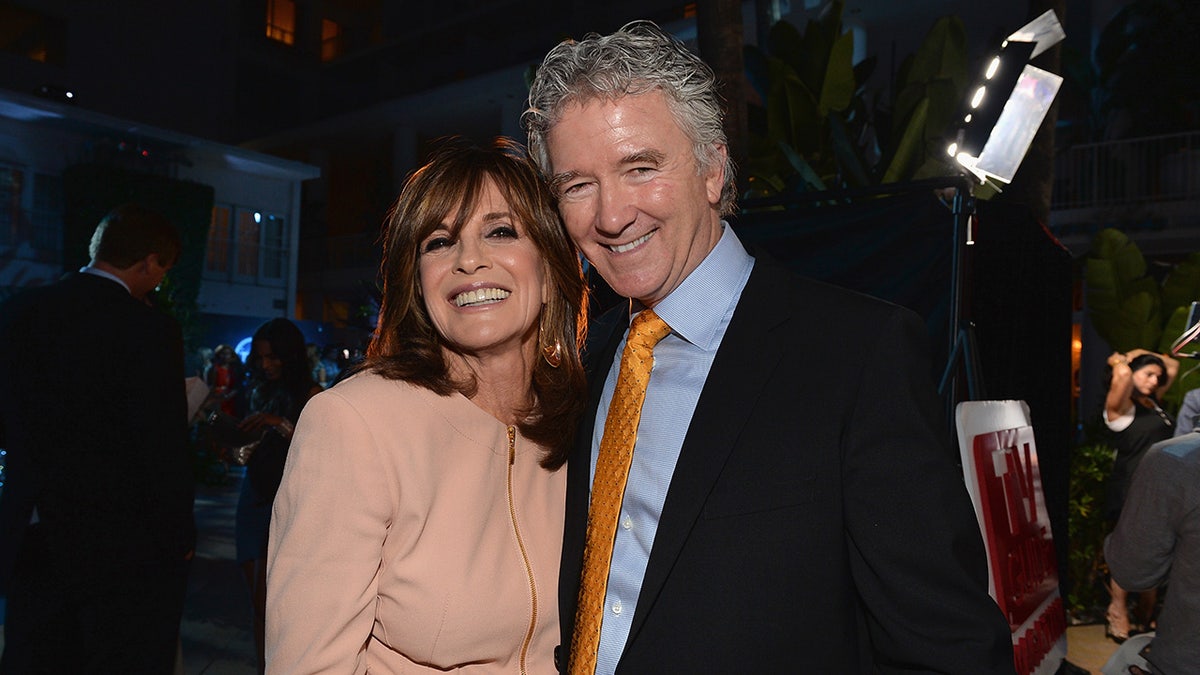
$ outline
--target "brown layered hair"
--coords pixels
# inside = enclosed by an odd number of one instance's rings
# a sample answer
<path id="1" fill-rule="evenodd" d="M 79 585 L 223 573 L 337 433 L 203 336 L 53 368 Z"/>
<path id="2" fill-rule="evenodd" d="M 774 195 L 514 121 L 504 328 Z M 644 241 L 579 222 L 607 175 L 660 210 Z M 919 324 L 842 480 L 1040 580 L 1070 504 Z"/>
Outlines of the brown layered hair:
<path id="1" fill-rule="evenodd" d="M 539 348 L 561 344 L 561 365 L 553 368 L 544 358 L 537 358 L 530 378 L 534 399 L 518 425 L 525 436 L 550 449 L 540 463 L 551 470 L 564 464 L 586 396 L 585 378 L 579 355 L 586 327 L 586 287 L 577 250 L 566 235 L 549 191 L 519 144 L 499 137 L 489 147 L 479 147 L 455 136 L 444 140 L 428 162 L 409 176 L 387 216 L 382 237 L 383 255 L 380 271 L 383 289 L 377 328 L 362 367 L 387 378 L 403 380 L 445 396 L 457 391 L 470 398 L 478 386 L 473 377 L 458 380 L 450 374 L 443 350 L 444 340 L 432 323 L 420 291 L 419 272 L 420 242 L 450 219 L 452 233 L 457 234 L 474 211 L 489 179 L 494 183 L 540 253 L 551 291 L 540 316 Z"/>

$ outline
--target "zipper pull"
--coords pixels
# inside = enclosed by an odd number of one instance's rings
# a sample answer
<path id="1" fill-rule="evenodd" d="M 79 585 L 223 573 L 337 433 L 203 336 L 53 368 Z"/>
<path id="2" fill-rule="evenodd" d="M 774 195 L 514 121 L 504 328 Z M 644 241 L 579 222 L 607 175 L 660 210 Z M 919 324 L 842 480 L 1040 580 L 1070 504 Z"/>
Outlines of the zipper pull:
<path id="1" fill-rule="evenodd" d="M 513 465 L 515 462 L 515 443 L 516 431 L 515 427 L 511 425 L 507 427 L 507 431 L 509 447 L 509 466 Z"/>

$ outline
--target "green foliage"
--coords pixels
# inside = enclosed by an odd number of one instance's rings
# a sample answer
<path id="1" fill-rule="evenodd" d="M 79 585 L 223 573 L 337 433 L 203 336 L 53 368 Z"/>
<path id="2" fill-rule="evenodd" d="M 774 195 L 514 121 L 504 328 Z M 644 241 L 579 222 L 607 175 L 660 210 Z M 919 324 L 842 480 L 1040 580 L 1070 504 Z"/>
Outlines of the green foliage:
<path id="1" fill-rule="evenodd" d="M 1192 254 L 1171 268 L 1161 283 L 1147 273 L 1147 264 L 1138 246 L 1119 230 L 1109 228 L 1097 232 L 1085 261 L 1085 279 L 1087 286 L 1087 312 L 1098 333 L 1114 350 L 1126 352 L 1137 347 L 1160 353 L 1168 353 L 1174 340 L 1183 333 L 1190 303 L 1200 298 L 1200 252 Z M 1164 396 L 1164 407 L 1170 411 L 1177 411 L 1187 390 L 1200 386 L 1200 371 L 1181 367 L 1180 374 Z"/>
<path id="2" fill-rule="evenodd" d="M 865 185 L 870 180 L 861 151 L 851 139 L 860 137 L 867 122 L 860 81 L 870 76 L 870 63 L 856 69 L 853 63 L 853 34 L 841 30 L 842 0 L 835 0 L 830 10 L 819 19 L 809 21 L 803 34 L 786 21 L 777 22 L 770 30 L 768 54 L 751 45 L 744 48 L 748 80 L 764 104 L 752 113 L 752 119 L 761 120 L 752 131 L 746 172 L 753 196 L 792 191 L 822 190 L 841 183 Z"/>
<path id="3" fill-rule="evenodd" d="M 1085 280 L 1087 284 L 1088 313 L 1097 331 L 1114 350 L 1124 352 L 1137 348 L 1156 350 L 1163 329 L 1161 292 L 1157 281 L 1146 275 L 1146 264 L 1139 247 L 1119 230 L 1108 228 L 1099 232 L 1093 240 L 1085 264 Z"/>
<path id="4" fill-rule="evenodd" d="M 946 174 L 942 149 L 945 144 L 944 134 L 951 126 L 954 114 L 967 86 L 967 54 L 965 29 L 959 17 L 947 16 L 936 21 L 915 54 L 907 58 L 900 68 L 899 86 L 892 105 L 891 138 L 896 139 L 889 152 L 884 152 L 883 165 L 887 166 L 882 183 Z"/>
<path id="5" fill-rule="evenodd" d="M 1103 516 L 1105 483 L 1113 465 L 1114 449 L 1101 443 L 1078 446 L 1071 453 L 1068 501 L 1068 549 L 1067 572 L 1069 579 L 1069 590 L 1066 597 L 1068 611 L 1076 614 L 1095 610 L 1107 603 L 1107 593 L 1103 586 L 1103 541 L 1109 527 Z"/>
<path id="6" fill-rule="evenodd" d="M 967 81 L 965 30 L 960 20 L 951 16 L 936 21 L 919 50 L 903 64 L 889 112 L 873 111 L 864 85 L 875 68 L 875 57 L 853 65 L 854 33 L 842 32 L 841 19 L 844 1 L 836 0 L 819 19 L 809 21 L 803 33 L 783 20 L 771 27 L 768 53 L 750 45 L 744 49 L 748 80 L 764 105 L 751 107 L 750 154 L 745 170 L 749 183 L 748 197 L 865 186 L 947 174 L 941 149 Z"/>

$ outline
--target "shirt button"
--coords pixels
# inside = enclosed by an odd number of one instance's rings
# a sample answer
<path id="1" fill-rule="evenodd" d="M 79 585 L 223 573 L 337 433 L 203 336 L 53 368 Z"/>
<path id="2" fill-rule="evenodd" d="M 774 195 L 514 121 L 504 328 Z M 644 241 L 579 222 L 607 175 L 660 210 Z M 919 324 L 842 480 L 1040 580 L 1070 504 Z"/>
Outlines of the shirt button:
<path id="1" fill-rule="evenodd" d="M 630 516 L 625 515 L 622 521 L 622 525 L 623 529 L 627 530 L 631 529 L 633 524 Z"/>
<path id="2" fill-rule="evenodd" d="M 614 615 L 620 615 L 622 611 L 622 606 L 620 600 L 615 600 L 611 608 Z"/>

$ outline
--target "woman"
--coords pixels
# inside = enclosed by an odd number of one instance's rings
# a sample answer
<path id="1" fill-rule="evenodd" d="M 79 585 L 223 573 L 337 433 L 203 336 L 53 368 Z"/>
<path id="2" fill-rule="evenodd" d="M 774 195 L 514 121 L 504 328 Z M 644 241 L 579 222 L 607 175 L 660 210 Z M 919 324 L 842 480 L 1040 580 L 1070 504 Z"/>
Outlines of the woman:
<path id="1" fill-rule="evenodd" d="M 1168 389 L 1178 369 L 1178 362 L 1168 356 L 1155 354 L 1143 349 L 1136 349 L 1124 354 L 1115 351 L 1108 359 L 1108 386 L 1103 417 L 1109 436 L 1109 441 L 1117 450 L 1115 463 L 1107 485 L 1105 504 L 1105 517 L 1113 526 L 1117 522 L 1135 469 L 1148 448 L 1156 442 L 1170 438 L 1173 433 L 1174 422 L 1159 404 L 1159 396 Z M 1110 604 L 1107 610 L 1106 635 L 1119 644 L 1128 638 L 1130 633 L 1127 592 L 1109 579 Z M 1154 590 L 1140 594 L 1138 606 L 1145 620 L 1149 621 L 1156 599 Z"/>
<path id="2" fill-rule="evenodd" d="M 220 409 L 228 415 L 239 415 L 237 400 L 240 396 L 240 388 L 244 374 L 243 365 L 232 346 L 222 343 L 215 348 L 212 362 L 205 374 L 206 381 L 210 388 L 214 399 L 220 401 Z"/>
<path id="3" fill-rule="evenodd" d="M 272 502 L 283 471 L 283 464 L 295 424 L 305 403 L 321 389 L 312 379 L 307 359 L 304 337 L 299 328 L 288 319 L 278 318 L 262 323 L 253 336 L 249 361 L 251 380 L 249 407 L 250 413 L 238 426 L 242 432 L 261 439 L 254 445 L 246 462 L 246 471 L 236 512 L 236 554 L 251 593 L 254 622 L 254 635 L 260 673 L 264 668 L 264 629 L 267 544 Z"/>
<path id="4" fill-rule="evenodd" d="M 268 576 L 268 667 L 271 673 L 345 672 L 438 672 L 461 668 L 472 672 L 553 673 L 553 650 L 558 641 L 557 576 L 562 534 L 566 452 L 586 395 L 578 349 L 584 326 L 585 289 L 578 257 L 560 225 L 547 190 L 515 144 L 500 139 L 488 150 L 451 142 L 408 179 L 387 220 L 381 269 L 383 296 L 376 335 L 358 372 L 313 399 L 301 419 L 274 510 Z"/>

